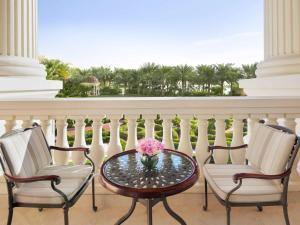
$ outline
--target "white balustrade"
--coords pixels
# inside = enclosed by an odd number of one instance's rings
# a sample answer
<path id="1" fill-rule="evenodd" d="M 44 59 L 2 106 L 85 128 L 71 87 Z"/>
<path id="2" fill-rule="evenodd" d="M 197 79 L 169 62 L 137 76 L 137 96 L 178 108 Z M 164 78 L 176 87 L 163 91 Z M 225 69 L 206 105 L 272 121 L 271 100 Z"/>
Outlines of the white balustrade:
<path id="1" fill-rule="evenodd" d="M 119 121 L 122 116 L 120 115 L 111 115 L 110 117 L 109 115 L 110 123 L 110 141 L 107 150 L 107 156 L 110 157 L 122 151 L 122 147 L 120 141 L 120 136 L 119 131 L 120 127 L 120 123 Z"/>
<path id="2" fill-rule="evenodd" d="M 190 139 L 190 122 L 191 116 L 189 115 L 180 115 L 179 117 L 181 118 L 180 127 L 180 139 L 178 147 L 178 151 L 182 152 L 190 156 L 191 158 L 193 155 L 193 150 Z"/>
<path id="3" fill-rule="evenodd" d="M 75 119 L 75 134 L 74 147 L 86 147 L 85 132 L 85 128 L 86 124 L 85 123 L 84 118 L 80 117 Z M 83 153 L 82 152 L 74 151 L 71 153 L 74 164 L 81 164 L 85 158 Z"/>
<path id="4" fill-rule="evenodd" d="M 94 117 L 92 118 L 93 122 L 92 127 L 93 128 L 93 132 L 92 141 L 90 149 L 91 153 L 90 154 L 91 158 L 95 164 L 98 172 L 100 166 L 104 159 L 105 154 L 105 150 L 103 142 L 102 133 L 102 125 L 101 117 Z"/>
<path id="5" fill-rule="evenodd" d="M 215 124 L 216 132 L 215 136 L 215 140 L 214 145 L 219 146 L 227 146 L 225 132 L 225 118 L 227 117 L 221 116 L 216 116 L 215 119 L 216 119 Z M 228 162 L 229 156 L 229 152 L 226 150 L 221 149 L 219 150 L 214 150 L 214 155 L 213 153 L 214 160 L 216 164 L 225 164 Z"/>
<path id="6" fill-rule="evenodd" d="M 145 138 L 154 138 L 155 134 L 155 125 L 154 120 L 156 117 L 156 115 L 143 115 L 143 117 L 145 120 Z"/>
<path id="7" fill-rule="evenodd" d="M 60 118 L 56 120 L 57 135 L 56 140 L 56 146 L 66 148 L 70 147 L 69 146 L 67 136 L 67 130 L 68 124 L 66 119 L 64 118 Z M 68 152 L 60 151 L 53 151 L 53 159 L 55 164 L 58 165 L 62 165 L 66 164 L 68 157 Z"/>
<path id="8" fill-rule="evenodd" d="M 299 133 L 300 123 L 296 124 L 300 117 L 300 98 L 263 97 L 259 98 L 250 97 L 228 98 L 137 98 L 73 99 L 60 99 L 24 100 L 20 101 L 14 100 L 0 101 L 0 123 L 2 128 L 1 133 L 20 127 L 30 127 L 33 121 L 39 122 L 49 143 L 53 142 L 54 135 L 56 132 L 56 145 L 62 147 L 69 147 L 67 136 L 67 118 L 75 119 L 75 136 L 74 147 L 86 147 L 84 118 L 93 120 L 92 128 L 93 132 L 90 155 L 98 168 L 104 158 L 105 146 L 102 139 L 102 119 L 104 114 L 110 121 L 110 140 L 107 146 L 107 156 L 109 157 L 122 151 L 120 139 L 120 120 L 123 114 L 128 121 L 128 137 L 126 150 L 137 147 L 137 119 L 141 114 L 145 122 L 145 138 L 155 138 L 155 120 L 158 114 L 162 120 L 162 141 L 167 149 L 175 149 L 173 139 L 173 125 L 172 120 L 177 116 L 181 119 L 180 128 L 180 137 L 178 150 L 186 153 L 191 156 L 194 152 L 200 169 L 208 155 L 207 149 L 211 136 L 208 132 L 208 127 L 213 125 L 210 119 L 215 119 L 215 136 L 214 145 L 226 146 L 226 132 L 233 132 L 231 147 L 247 143 L 253 131 L 253 126 L 261 119 L 266 119 L 266 124 L 278 124 L 283 125 Z M 190 131 L 191 127 L 190 120 L 195 116 L 198 124 L 198 133 L 195 151 L 193 151 L 190 140 Z M 229 152 L 225 150 L 214 150 L 214 161 L 219 164 L 227 163 L 229 158 Z M 68 159 L 68 153 L 55 150 L 53 158 L 56 164 L 65 164 Z M 232 163 L 243 163 L 245 150 L 235 150 L 230 153 Z M 300 178 L 293 167 L 290 190 L 300 190 Z M 72 153 L 72 158 L 75 164 L 83 163 L 84 157 L 82 152 Z M 232 126 L 225 132 L 225 123 L 226 119 L 234 120 Z M 248 119 L 247 133 L 244 139 L 243 127 L 245 119 Z M 300 153 L 295 163 L 299 160 Z"/>
<path id="9" fill-rule="evenodd" d="M 173 127 L 172 118 L 175 116 L 171 115 L 161 115 L 161 117 L 163 120 L 162 127 L 163 125 L 163 134 L 162 143 L 163 143 L 165 148 L 174 150 L 175 148 L 173 141 L 172 129 Z"/>
<path id="10" fill-rule="evenodd" d="M 243 133 L 244 124 L 242 119 L 246 117 L 242 115 L 239 116 L 235 116 L 234 118 L 233 125 L 233 135 L 232 139 L 231 146 L 239 146 L 244 144 Z M 245 148 L 241 149 L 239 149 L 231 151 L 230 150 L 230 154 L 231 162 L 234 164 L 243 164 L 245 161 Z"/>
<path id="11" fill-rule="evenodd" d="M 129 150 L 136 149 L 137 145 L 137 125 L 136 118 L 137 120 L 137 115 L 128 115 L 127 118 L 128 122 L 127 127 L 128 125 L 128 136 L 126 145 L 125 150 Z"/>

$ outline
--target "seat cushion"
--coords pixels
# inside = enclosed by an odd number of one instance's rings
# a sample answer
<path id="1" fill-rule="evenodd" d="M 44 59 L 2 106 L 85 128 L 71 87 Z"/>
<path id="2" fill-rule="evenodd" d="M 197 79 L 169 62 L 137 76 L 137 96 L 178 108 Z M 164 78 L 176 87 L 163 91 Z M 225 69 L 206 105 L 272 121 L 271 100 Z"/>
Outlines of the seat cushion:
<path id="1" fill-rule="evenodd" d="M 47 143 L 43 135 L 42 131 L 40 127 L 36 127 L 25 131 L 21 130 L 13 131 L 5 135 L 0 138 L 1 148 L 7 163 L 11 172 L 14 176 L 29 177 L 35 175 L 37 171 L 51 163 L 51 157 Z"/>
<path id="2" fill-rule="evenodd" d="M 246 157 L 251 165 L 257 169 L 260 169 L 262 161 L 262 159 L 265 153 L 265 149 L 266 147 L 269 143 L 274 129 L 259 123 L 255 123 L 252 131 L 246 152 Z"/>
<path id="3" fill-rule="evenodd" d="M 92 166 L 88 165 L 73 165 L 75 166 L 69 165 L 52 165 L 44 168 L 37 172 L 37 176 L 50 175 L 55 175 L 59 176 L 63 179 L 79 179 L 86 180 L 91 173 L 92 171 Z"/>
<path id="4" fill-rule="evenodd" d="M 237 186 L 233 181 L 233 175 L 237 173 L 261 173 L 256 169 L 252 168 L 251 166 L 245 165 L 233 165 L 229 164 L 225 165 L 215 164 L 206 164 L 203 168 L 203 173 L 206 179 L 210 186 L 213 190 L 221 199 L 225 200 L 228 194 L 233 188 Z M 239 203 L 244 202 L 248 203 L 255 202 L 264 202 L 279 201 L 281 197 L 282 190 L 282 186 L 273 181 L 262 180 L 256 179 L 244 179 L 241 187 L 235 192 L 231 195 L 230 200 L 232 202 Z"/>
<path id="5" fill-rule="evenodd" d="M 49 181 L 41 181 L 43 182 L 26 183 L 21 185 L 14 190 L 14 201 L 20 203 L 27 203 L 48 204 L 60 204 L 64 203 L 64 198 L 52 189 Z M 67 198 L 70 200 L 84 184 L 83 180 L 79 178 L 75 179 L 62 179 L 60 184 L 56 186 L 59 189 L 66 194 Z"/>

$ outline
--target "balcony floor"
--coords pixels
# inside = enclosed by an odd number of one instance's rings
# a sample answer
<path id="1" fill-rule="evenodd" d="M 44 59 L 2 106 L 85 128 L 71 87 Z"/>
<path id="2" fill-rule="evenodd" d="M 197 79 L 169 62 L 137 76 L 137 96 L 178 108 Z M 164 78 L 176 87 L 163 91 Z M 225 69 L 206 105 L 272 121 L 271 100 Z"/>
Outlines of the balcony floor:
<path id="1" fill-rule="evenodd" d="M 113 225 L 129 208 L 130 204 L 130 200 L 124 197 L 113 195 L 97 195 L 97 203 L 100 208 L 98 212 L 94 213 L 91 209 L 90 195 L 84 195 L 81 199 L 70 211 L 70 225 Z M 226 224 L 225 215 L 225 209 L 217 201 L 212 194 L 209 197 L 209 211 L 205 212 L 202 211 L 202 205 L 203 195 L 199 194 L 182 194 L 177 196 L 169 198 L 169 204 L 175 211 L 185 219 L 188 225 L 219 225 Z M 263 212 L 257 212 L 256 208 L 234 208 L 232 211 L 232 225 L 280 225 L 284 224 L 283 216 L 281 207 L 265 207 Z M 61 209 L 45 209 L 42 213 L 35 209 L 16 208 L 14 216 L 13 225 L 63 225 L 63 215 Z M 300 193 L 292 192 L 289 197 L 289 209 L 291 225 L 299 224 L 300 218 Z M 158 204 L 153 211 L 153 225 L 177 225 L 178 223 L 171 218 L 165 211 L 162 205 Z M 138 204 L 135 212 L 124 225 L 146 225 L 146 211 L 144 207 Z M 6 217 L 7 211 L 6 206 L 7 202 L 6 195 L 0 196 L 0 225 L 6 224 Z"/>

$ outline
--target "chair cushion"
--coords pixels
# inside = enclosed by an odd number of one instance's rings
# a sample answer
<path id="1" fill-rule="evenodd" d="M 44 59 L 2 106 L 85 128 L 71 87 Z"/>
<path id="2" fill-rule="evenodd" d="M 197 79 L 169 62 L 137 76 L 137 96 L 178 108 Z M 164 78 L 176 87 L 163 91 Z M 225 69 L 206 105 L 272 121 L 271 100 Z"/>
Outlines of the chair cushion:
<path id="1" fill-rule="evenodd" d="M 20 203 L 28 203 L 49 204 L 60 204 L 64 203 L 64 199 L 56 192 L 52 189 L 49 181 L 41 181 L 43 182 L 38 182 L 22 184 L 14 190 L 14 201 Z M 72 199 L 72 198 L 83 185 L 86 182 L 79 178 L 75 179 L 62 179 L 60 184 L 55 186 L 67 195 L 68 200 Z"/>
<path id="2" fill-rule="evenodd" d="M 76 165 L 72 166 L 66 165 L 52 165 L 44 168 L 37 172 L 37 176 L 50 175 L 55 175 L 59 176 L 63 179 L 80 179 L 84 180 L 88 178 L 92 171 L 92 166 L 88 165 Z"/>
<path id="3" fill-rule="evenodd" d="M 265 153 L 262 159 L 261 167 L 261 171 L 262 173 L 271 175 L 274 174 L 279 174 L 284 172 L 291 152 L 296 139 L 296 135 L 292 134 L 290 134 L 280 131 L 277 130 L 272 132 L 272 137 L 271 137 L 269 142 L 265 149 Z"/>
<path id="4" fill-rule="evenodd" d="M 233 188 L 237 186 L 233 181 L 233 175 L 237 173 L 260 173 L 258 170 L 247 165 L 235 165 L 229 164 L 225 165 L 215 164 L 206 164 L 203 168 L 203 173 L 207 181 L 212 189 L 221 199 L 225 200 L 228 194 Z M 264 202 L 279 201 L 281 197 L 282 189 L 281 185 L 273 181 L 254 179 L 244 179 L 241 188 L 239 189 L 231 195 L 230 200 L 232 202 L 239 203 L 244 202 L 248 203 L 255 202 Z"/>
<path id="5" fill-rule="evenodd" d="M 251 166 L 257 168 L 255 169 L 260 169 L 263 156 L 264 156 L 266 146 L 267 146 L 270 141 L 274 129 L 259 123 L 255 123 L 255 124 L 251 133 L 251 135 L 246 152 L 246 157 L 251 165 Z"/>
<path id="6" fill-rule="evenodd" d="M 47 143 L 43 135 L 42 131 L 40 127 L 36 127 L 25 131 L 14 131 L 10 133 L 5 135 L 0 138 L 1 148 L 11 173 L 15 176 L 25 177 L 29 177 L 35 175 L 37 171 L 51 163 L 51 157 Z"/>

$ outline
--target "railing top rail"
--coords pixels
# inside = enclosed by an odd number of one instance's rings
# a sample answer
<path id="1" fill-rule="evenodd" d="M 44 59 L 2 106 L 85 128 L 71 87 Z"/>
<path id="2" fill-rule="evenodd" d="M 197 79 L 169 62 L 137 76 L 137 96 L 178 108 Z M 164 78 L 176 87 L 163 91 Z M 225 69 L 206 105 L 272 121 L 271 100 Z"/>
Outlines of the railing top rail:
<path id="1" fill-rule="evenodd" d="M 249 114 L 300 114 L 300 97 L 129 97 L 114 98 L 110 97 L 108 98 L 82 98 L 50 99 L 32 99 L 28 100 L 22 99 L 4 100 L 0 100 L 0 115 L 39 115 L 58 116 L 62 115 L 67 116 L 75 115 L 90 116 L 104 114 L 172 114 L 213 115 L 226 115 Z"/>

